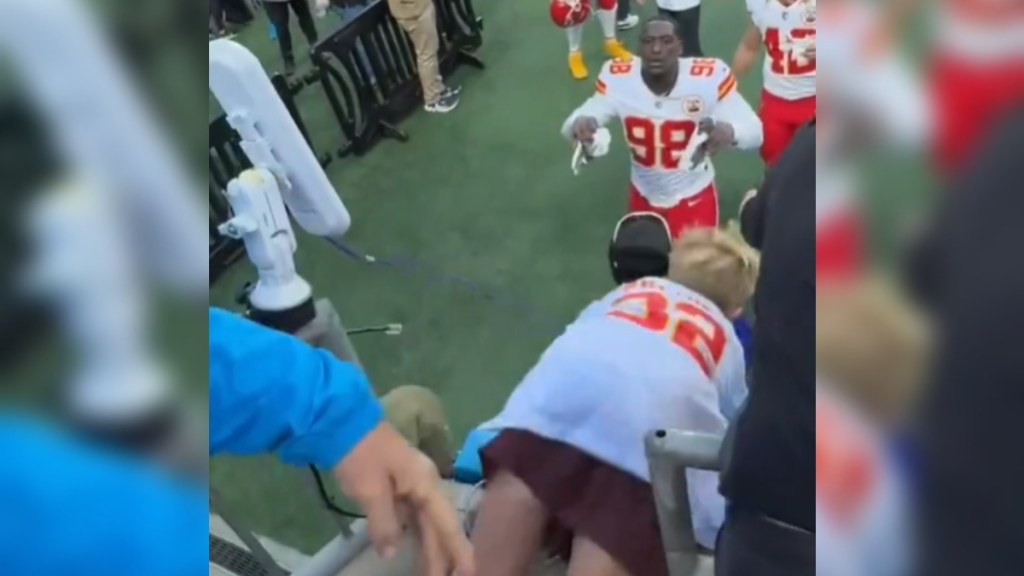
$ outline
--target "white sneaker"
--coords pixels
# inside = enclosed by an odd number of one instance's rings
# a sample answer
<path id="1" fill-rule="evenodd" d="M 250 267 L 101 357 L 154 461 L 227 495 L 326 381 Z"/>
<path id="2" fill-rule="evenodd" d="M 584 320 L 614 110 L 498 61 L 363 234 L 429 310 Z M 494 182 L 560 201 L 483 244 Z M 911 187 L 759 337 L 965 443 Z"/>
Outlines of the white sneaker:
<path id="1" fill-rule="evenodd" d="M 455 109 L 459 103 L 459 99 L 457 94 L 447 93 L 441 96 L 437 102 L 425 105 L 425 111 L 433 113 L 446 113 Z"/>
<path id="2" fill-rule="evenodd" d="M 623 31 L 631 29 L 635 27 L 640 23 L 640 19 L 637 15 L 633 14 L 629 14 L 627 17 L 617 22 L 617 30 Z"/>

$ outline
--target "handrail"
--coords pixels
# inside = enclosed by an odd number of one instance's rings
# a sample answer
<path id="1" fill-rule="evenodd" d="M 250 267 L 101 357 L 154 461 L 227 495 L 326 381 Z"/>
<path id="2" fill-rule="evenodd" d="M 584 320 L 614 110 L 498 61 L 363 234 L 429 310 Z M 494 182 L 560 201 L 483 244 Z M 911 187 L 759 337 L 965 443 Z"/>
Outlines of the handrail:
<path id="1" fill-rule="evenodd" d="M 719 455 L 723 440 L 719 436 L 676 430 L 657 430 L 645 436 L 645 449 L 648 461 L 660 529 L 670 576 L 694 576 L 698 574 L 705 560 L 696 541 L 689 498 L 689 492 L 686 471 L 690 469 L 720 471 Z"/>

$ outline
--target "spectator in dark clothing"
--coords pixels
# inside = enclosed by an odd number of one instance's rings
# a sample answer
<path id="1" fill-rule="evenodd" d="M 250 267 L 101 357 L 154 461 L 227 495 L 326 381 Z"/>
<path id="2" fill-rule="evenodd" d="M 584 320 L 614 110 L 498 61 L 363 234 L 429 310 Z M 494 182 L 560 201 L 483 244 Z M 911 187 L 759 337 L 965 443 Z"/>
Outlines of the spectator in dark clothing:
<path id="1" fill-rule="evenodd" d="M 639 24 L 640 18 L 631 12 L 631 0 L 618 0 L 617 7 L 617 29 L 623 31 L 631 29 L 635 27 Z"/>
<path id="2" fill-rule="evenodd" d="M 754 355 L 749 400 L 730 431 L 720 488 L 729 505 L 717 548 L 716 573 L 720 576 L 809 576 L 815 574 L 815 224 L 815 125 L 802 129 L 769 174 L 760 192 L 743 205 L 741 216 L 742 229 L 749 243 L 762 251 L 762 271 L 753 300 L 757 323 L 754 333 Z"/>
<path id="3" fill-rule="evenodd" d="M 940 327 L 940 347 L 931 396 L 921 417 L 924 436 L 922 467 L 924 486 L 921 511 L 922 557 L 919 575 L 936 576 L 971 574 L 1002 576 L 1021 574 L 1024 566 L 1024 547 L 1020 546 L 1024 528 L 1024 500 L 1019 493 L 1024 482 L 1024 465 L 1020 444 L 1024 434 L 1024 363 L 1020 359 L 1024 321 L 1024 264 L 1021 216 L 1024 212 L 1024 174 L 1019 165 L 1024 144 L 1024 110 L 1009 116 L 971 167 L 954 182 L 918 256 L 918 286 L 928 289 L 927 297 Z"/>
<path id="4" fill-rule="evenodd" d="M 679 34 L 683 41 L 684 57 L 703 57 L 703 52 L 701 46 L 700 32 L 701 4 L 700 0 L 656 0 L 660 13 L 676 21 Z"/>
<path id="5" fill-rule="evenodd" d="M 209 18 L 209 34 L 211 38 L 220 37 L 226 35 L 225 14 L 221 0 L 208 0 Z"/>
<path id="6" fill-rule="evenodd" d="M 290 11 L 294 11 L 298 20 L 299 26 L 311 47 L 318 42 L 318 34 L 309 0 L 263 0 L 265 10 L 269 19 L 274 27 L 284 62 L 286 76 L 295 73 L 296 64 L 290 27 Z"/>

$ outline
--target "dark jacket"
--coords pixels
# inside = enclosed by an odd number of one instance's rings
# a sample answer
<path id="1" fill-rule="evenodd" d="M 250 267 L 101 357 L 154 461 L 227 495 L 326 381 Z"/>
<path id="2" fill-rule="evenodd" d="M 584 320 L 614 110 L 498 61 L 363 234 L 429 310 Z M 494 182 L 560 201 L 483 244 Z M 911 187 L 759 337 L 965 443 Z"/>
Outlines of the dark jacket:
<path id="1" fill-rule="evenodd" d="M 1024 341 L 1024 241 L 1024 172 L 1020 166 L 1024 144 L 1024 110 L 1004 123 L 973 164 L 945 193 L 939 217 L 931 228 L 933 234 L 919 256 L 928 263 L 925 278 L 918 278 L 939 321 L 940 345 L 932 390 L 923 412 L 924 450 L 922 461 L 924 487 L 921 517 L 923 561 L 919 574 L 930 576 L 969 574 L 1008 576 L 1021 573 L 1024 566 L 1024 498 L 1020 495 L 1024 480 L 1024 417 L 1024 363 L 1019 359 Z"/>
<path id="2" fill-rule="evenodd" d="M 746 240 L 762 251 L 762 270 L 753 300 L 756 319 L 750 395 L 746 406 L 731 432 L 731 456 L 722 474 L 721 492 L 733 505 L 807 530 L 814 531 L 815 493 L 814 473 L 815 451 L 815 140 L 816 128 L 813 124 L 801 130 L 768 175 L 759 195 L 745 206 L 741 221 Z"/>

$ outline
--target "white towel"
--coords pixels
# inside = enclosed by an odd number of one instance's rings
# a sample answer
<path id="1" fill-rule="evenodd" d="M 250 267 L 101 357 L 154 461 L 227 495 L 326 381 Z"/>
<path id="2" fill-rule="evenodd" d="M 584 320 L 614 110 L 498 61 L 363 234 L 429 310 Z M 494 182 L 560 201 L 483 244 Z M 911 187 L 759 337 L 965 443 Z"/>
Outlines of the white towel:
<path id="1" fill-rule="evenodd" d="M 610 149 L 611 135 L 607 128 L 601 127 L 594 134 L 593 141 L 588 145 L 578 142 L 575 147 L 573 156 L 571 162 L 571 168 L 574 175 L 578 175 L 583 166 L 587 164 L 590 158 L 594 158 L 601 157 L 607 154 Z"/>

